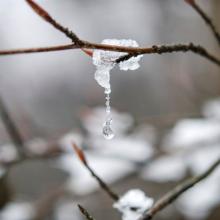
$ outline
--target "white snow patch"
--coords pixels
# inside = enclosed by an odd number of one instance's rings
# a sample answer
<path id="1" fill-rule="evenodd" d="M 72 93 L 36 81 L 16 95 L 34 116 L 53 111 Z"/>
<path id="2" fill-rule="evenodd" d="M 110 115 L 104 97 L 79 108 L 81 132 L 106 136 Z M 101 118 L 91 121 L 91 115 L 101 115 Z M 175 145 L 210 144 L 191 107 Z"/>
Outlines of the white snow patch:
<path id="1" fill-rule="evenodd" d="M 199 144 L 208 143 L 218 138 L 220 138 L 220 123 L 206 119 L 184 119 L 177 122 L 177 123 L 171 132 L 165 139 L 163 145 L 167 150 L 181 149 L 187 149 Z"/>
<path id="2" fill-rule="evenodd" d="M 140 139 L 131 137 L 133 136 L 128 136 L 126 137 L 117 137 L 113 140 L 110 142 L 108 142 L 100 138 L 98 140 L 97 138 L 91 141 L 91 145 L 99 150 L 99 153 L 104 156 L 110 157 L 127 160 L 135 162 L 141 162 L 145 161 L 150 158 L 151 158 L 154 152 L 152 145 L 147 142 L 146 140 L 139 138 Z"/>
<path id="3" fill-rule="evenodd" d="M 143 179 L 150 180 L 156 182 L 160 182 L 177 181 L 181 179 L 185 176 L 186 172 L 186 165 L 181 157 L 167 156 L 163 156 L 146 165 L 146 167 L 142 170 L 141 174 L 140 174 Z"/>
<path id="4" fill-rule="evenodd" d="M 113 204 L 113 207 L 119 210 L 122 214 L 122 220 L 137 220 L 143 213 L 151 208 L 154 202 L 155 201 L 151 198 L 147 196 L 146 196 L 144 192 L 138 189 L 132 189 L 125 193 L 117 202 Z"/>
<path id="5" fill-rule="evenodd" d="M 29 220 L 33 218 L 35 213 L 35 211 L 33 207 L 30 203 L 26 202 L 11 202 L 7 204 L 0 213 L 0 219 L 3 220 Z"/>
<path id="6" fill-rule="evenodd" d="M 99 189 L 99 186 L 97 182 L 91 175 L 85 167 L 79 160 L 78 158 L 71 155 L 62 155 L 58 160 L 59 167 L 60 167 L 67 171 L 70 175 L 67 184 L 67 189 L 79 195 L 85 195 Z M 135 171 L 135 166 L 130 162 L 123 161 L 120 159 L 106 158 L 102 158 L 85 152 L 88 161 L 93 170 L 106 182 L 110 184 L 113 183 L 122 178 L 130 173 Z"/>
<path id="7" fill-rule="evenodd" d="M 214 207 L 220 204 L 220 199 L 219 195 L 220 191 L 219 181 L 215 178 L 212 176 L 197 185 L 186 192 L 179 198 L 177 202 L 177 206 L 178 210 L 186 216 L 192 219 L 196 219 L 200 220 L 202 219 L 206 219 Z"/>

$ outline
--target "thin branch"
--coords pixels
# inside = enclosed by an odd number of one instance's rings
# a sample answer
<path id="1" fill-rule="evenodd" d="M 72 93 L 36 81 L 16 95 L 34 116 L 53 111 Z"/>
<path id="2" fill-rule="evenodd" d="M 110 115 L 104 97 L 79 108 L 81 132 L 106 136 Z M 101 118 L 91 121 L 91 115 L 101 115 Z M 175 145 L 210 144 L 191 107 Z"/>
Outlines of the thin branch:
<path id="1" fill-rule="evenodd" d="M 174 201 L 178 198 L 185 192 L 191 188 L 195 185 L 199 183 L 210 175 L 220 164 L 220 158 L 203 173 L 202 174 L 195 177 L 193 177 L 178 185 L 173 189 L 160 198 L 149 211 L 145 213 L 139 220 L 149 220 L 153 218 L 156 214 L 165 208 Z"/>
<path id="2" fill-rule="evenodd" d="M 100 178 L 90 166 L 87 161 L 87 160 L 83 152 L 77 145 L 73 143 L 73 147 L 77 155 L 80 160 L 90 173 L 96 180 L 102 189 L 115 201 L 116 201 L 120 198 L 119 197 L 116 193 L 112 191 L 108 185 Z"/>
<path id="3" fill-rule="evenodd" d="M 23 139 L 19 132 L 19 131 L 16 126 L 9 113 L 2 98 L 0 96 L 0 116 L 5 127 L 7 131 L 7 132 L 15 146 L 16 146 L 19 155 L 22 159 L 25 156 L 24 149 L 23 150 L 24 143 Z"/>
<path id="4" fill-rule="evenodd" d="M 87 220 L 95 220 L 95 218 L 93 218 L 85 208 L 78 204 L 78 207 L 81 213 L 85 216 Z"/>
<path id="5" fill-rule="evenodd" d="M 127 55 L 123 56 L 116 60 L 117 63 L 127 60 L 133 56 L 137 56 L 143 54 L 161 54 L 165 53 L 182 52 L 186 52 L 190 51 L 203 57 L 216 64 L 220 67 L 220 59 L 209 53 L 206 49 L 199 45 L 195 45 L 192 43 L 187 44 L 165 45 L 157 46 L 155 45 L 151 47 L 139 48 L 135 48 L 119 46 L 101 44 L 91 43 L 86 41 L 82 41 L 84 45 L 78 46 L 80 45 L 71 44 L 56 46 L 49 47 L 31 48 L 24 49 L 6 50 L 0 51 L 0 56 L 7 55 L 23 54 L 30 53 L 49 52 L 54 51 L 58 51 L 74 49 L 96 49 L 121 52 L 130 53 Z"/>
<path id="6" fill-rule="evenodd" d="M 194 8 L 195 10 L 201 17 L 210 28 L 220 47 L 220 35 L 212 21 L 212 20 L 201 7 L 197 4 L 195 0 L 184 0 L 191 6 L 192 6 L 193 10 Z"/>
<path id="7" fill-rule="evenodd" d="M 75 44 L 67 44 L 65 45 L 54 46 L 48 47 L 31 48 L 16 49 L 10 50 L 4 50 L 0 51 L 0 56 L 21 54 L 38 53 L 42 52 L 46 52 L 59 51 L 68 50 L 76 48 Z"/>

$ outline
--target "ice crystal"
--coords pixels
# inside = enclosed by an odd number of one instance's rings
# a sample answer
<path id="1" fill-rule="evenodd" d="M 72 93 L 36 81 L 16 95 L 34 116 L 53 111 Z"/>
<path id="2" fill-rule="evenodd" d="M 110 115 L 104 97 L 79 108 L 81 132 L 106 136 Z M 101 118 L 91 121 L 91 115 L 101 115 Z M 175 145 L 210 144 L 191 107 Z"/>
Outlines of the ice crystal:
<path id="1" fill-rule="evenodd" d="M 110 72 L 114 67 L 116 64 L 116 60 L 121 57 L 128 54 L 129 53 L 101 50 L 94 50 L 93 55 L 93 64 L 96 66 L 95 79 L 98 83 L 100 86 L 104 87 L 106 96 L 106 120 L 104 124 L 103 125 L 103 134 L 106 139 L 111 139 L 115 136 L 110 126 L 111 124 L 109 118 L 111 118 L 110 99 L 111 88 L 110 81 Z M 143 55 L 139 55 L 126 60 L 119 63 L 119 67 L 120 69 L 125 71 L 130 70 L 135 70 L 140 67 L 139 66 L 139 61 Z M 114 39 L 106 39 L 101 42 L 101 44 L 103 44 L 120 46 L 131 47 L 138 47 L 138 45 L 136 41 L 129 39 L 120 39 L 122 40 Z"/>
<path id="2" fill-rule="evenodd" d="M 113 207 L 119 210 L 122 214 L 122 220 L 136 220 L 141 217 L 141 216 L 144 212 L 148 210 L 152 207 L 154 200 L 151 198 L 146 196 L 144 192 L 138 189 L 132 189 L 125 193 L 117 202 L 113 204 Z"/>

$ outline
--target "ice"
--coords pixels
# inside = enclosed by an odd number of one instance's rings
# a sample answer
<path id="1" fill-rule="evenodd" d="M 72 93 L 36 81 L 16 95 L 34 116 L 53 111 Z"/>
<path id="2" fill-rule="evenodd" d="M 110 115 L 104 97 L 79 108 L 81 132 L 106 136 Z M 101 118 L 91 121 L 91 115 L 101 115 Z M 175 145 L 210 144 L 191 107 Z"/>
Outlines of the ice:
<path id="1" fill-rule="evenodd" d="M 116 64 L 115 61 L 120 57 L 127 54 L 128 53 L 111 51 L 98 50 L 94 50 L 93 55 L 93 64 L 95 65 L 97 69 L 95 73 L 95 78 L 96 80 L 99 84 L 100 85 L 106 89 L 107 89 L 111 88 L 110 83 L 110 70 L 113 69 Z M 138 63 L 143 55 L 138 55 L 127 60 L 119 63 L 119 67 L 120 69 L 125 71 L 130 70 L 135 70 L 139 68 L 139 63 Z M 131 47 L 137 47 L 139 46 L 136 41 L 129 39 L 120 39 L 122 40 L 114 39 L 106 39 L 101 42 L 101 44 L 102 44 Z"/>
<path id="2" fill-rule="evenodd" d="M 111 139 L 115 136 L 114 135 L 112 128 L 110 127 L 109 118 L 111 117 L 110 98 L 111 89 L 110 80 L 110 72 L 114 67 L 117 63 L 115 61 L 119 58 L 129 53 L 111 51 L 99 50 L 94 50 L 93 55 L 93 64 L 96 66 L 95 79 L 101 87 L 104 87 L 106 96 L 106 119 L 103 126 L 103 136 L 107 139 Z M 125 71 L 130 70 L 135 70 L 139 68 L 139 63 L 138 63 L 143 55 L 139 55 L 126 60 L 119 63 L 119 67 L 120 69 Z M 101 42 L 101 44 L 113 45 L 131 47 L 138 47 L 138 45 L 136 41 L 129 39 L 120 39 L 122 40 L 114 39 L 106 39 Z"/>
<path id="3" fill-rule="evenodd" d="M 143 213 L 151 208 L 154 202 L 155 201 L 151 198 L 147 196 L 146 196 L 144 192 L 138 189 L 132 189 L 125 193 L 117 202 L 113 204 L 113 207 L 119 210 L 122 214 L 122 220 L 137 220 Z"/>
<path id="4" fill-rule="evenodd" d="M 35 213 L 35 211 L 33 207 L 30 203 L 26 202 L 9 202 L 0 213 L 0 219 L 3 220 L 28 220 L 33 218 Z"/>

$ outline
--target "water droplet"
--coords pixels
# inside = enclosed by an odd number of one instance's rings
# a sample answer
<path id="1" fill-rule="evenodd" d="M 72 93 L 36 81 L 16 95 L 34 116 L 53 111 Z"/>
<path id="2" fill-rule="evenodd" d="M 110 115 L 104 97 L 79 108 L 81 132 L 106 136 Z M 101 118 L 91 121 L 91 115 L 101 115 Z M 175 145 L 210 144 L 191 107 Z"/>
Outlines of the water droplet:
<path id="1" fill-rule="evenodd" d="M 107 119 L 103 126 L 103 134 L 104 138 L 109 140 L 113 138 L 114 137 L 114 133 L 111 127 L 112 119 L 110 118 L 108 119 Z"/>

